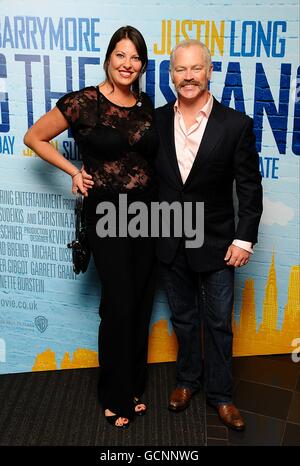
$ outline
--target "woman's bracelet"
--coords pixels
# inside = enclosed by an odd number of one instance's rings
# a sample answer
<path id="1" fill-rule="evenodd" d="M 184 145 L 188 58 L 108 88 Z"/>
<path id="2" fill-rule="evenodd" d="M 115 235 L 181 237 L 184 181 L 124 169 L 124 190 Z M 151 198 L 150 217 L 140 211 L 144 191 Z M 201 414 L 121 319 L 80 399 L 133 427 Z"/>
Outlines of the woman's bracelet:
<path id="1" fill-rule="evenodd" d="M 72 179 L 80 173 L 82 173 L 80 169 L 79 171 L 78 171 L 70 177 L 72 177 Z"/>

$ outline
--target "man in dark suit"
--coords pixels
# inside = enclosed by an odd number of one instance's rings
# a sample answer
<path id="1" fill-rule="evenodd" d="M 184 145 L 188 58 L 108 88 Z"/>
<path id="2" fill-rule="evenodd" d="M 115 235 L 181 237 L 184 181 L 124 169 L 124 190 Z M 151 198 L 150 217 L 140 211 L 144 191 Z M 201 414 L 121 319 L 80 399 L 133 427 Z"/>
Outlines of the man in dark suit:
<path id="1" fill-rule="evenodd" d="M 258 227 L 262 211 L 262 188 L 252 118 L 220 104 L 208 91 L 208 84 L 212 71 L 211 56 L 206 46 L 199 41 L 191 40 L 178 44 L 171 54 L 170 63 L 171 76 L 177 93 L 177 101 L 156 109 L 156 115 L 160 144 L 156 165 L 159 181 L 160 201 L 185 203 L 190 202 L 194 205 L 198 202 L 204 202 L 204 244 L 196 248 L 186 247 L 186 238 L 173 237 L 158 239 L 158 256 L 162 265 L 165 286 L 171 311 L 171 319 L 179 344 L 177 367 L 176 387 L 170 396 L 168 408 L 173 411 L 186 409 L 193 395 L 203 382 L 208 402 L 214 406 L 223 422 L 234 430 L 244 430 L 245 424 L 232 399 L 232 330 L 231 321 L 234 285 L 234 269 L 246 265 L 253 251 L 252 247 L 257 241 Z M 238 202 L 238 221 L 236 227 L 233 201 L 233 184 L 235 180 Z"/>

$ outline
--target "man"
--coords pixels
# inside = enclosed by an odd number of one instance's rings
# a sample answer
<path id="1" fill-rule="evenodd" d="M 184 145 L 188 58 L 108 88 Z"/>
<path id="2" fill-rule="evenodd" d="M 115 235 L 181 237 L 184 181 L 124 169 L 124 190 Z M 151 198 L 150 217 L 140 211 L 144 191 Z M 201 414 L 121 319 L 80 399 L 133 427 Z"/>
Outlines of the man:
<path id="1" fill-rule="evenodd" d="M 169 397 L 169 410 L 176 412 L 187 408 L 192 397 L 203 382 L 208 402 L 216 409 L 221 420 L 228 426 L 236 430 L 243 430 L 245 425 L 240 413 L 233 403 L 232 396 L 232 333 L 231 320 L 234 284 L 234 269 L 246 265 L 252 253 L 252 247 L 257 241 L 257 232 L 262 210 L 262 191 L 252 118 L 220 104 L 207 90 L 212 71 L 211 56 L 206 46 L 198 41 L 190 40 L 177 44 L 170 57 L 170 72 L 177 94 L 177 100 L 157 109 L 156 114 L 160 145 L 156 166 L 159 178 L 160 201 L 175 202 L 204 202 L 204 242 L 201 248 L 187 248 L 184 238 L 172 237 L 158 239 L 158 255 L 162 264 L 165 286 L 171 311 L 171 319 L 179 344 L 177 367 L 176 387 Z M 233 203 L 233 184 L 234 180 L 239 203 L 237 227 L 235 223 Z"/>

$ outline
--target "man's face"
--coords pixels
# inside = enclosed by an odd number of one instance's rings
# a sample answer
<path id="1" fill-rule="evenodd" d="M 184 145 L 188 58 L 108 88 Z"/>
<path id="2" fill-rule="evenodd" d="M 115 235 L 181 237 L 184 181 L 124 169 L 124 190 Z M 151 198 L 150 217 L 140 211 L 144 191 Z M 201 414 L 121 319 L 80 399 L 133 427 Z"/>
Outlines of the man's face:
<path id="1" fill-rule="evenodd" d="M 203 50 L 200 46 L 194 44 L 187 47 L 179 47 L 175 52 L 173 65 L 172 80 L 176 89 L 179 98 L 191 100 L 195 100 L 203 94 L 208 88 L 208 81 L 211 77 L 212 65 L 208 68 Z"/>

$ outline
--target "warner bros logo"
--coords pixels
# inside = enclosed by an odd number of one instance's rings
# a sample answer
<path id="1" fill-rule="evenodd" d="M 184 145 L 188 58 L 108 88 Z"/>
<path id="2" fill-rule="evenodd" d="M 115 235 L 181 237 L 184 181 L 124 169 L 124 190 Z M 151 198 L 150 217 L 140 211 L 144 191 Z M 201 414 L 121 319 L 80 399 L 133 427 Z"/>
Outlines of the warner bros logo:
<path id="1" fill-rule="evenodd" d="M 35 319 L 35 325 L 39 332 L 44 333 L 48 326 L 48 320 L 43 316 L 37 316 Z"/>

